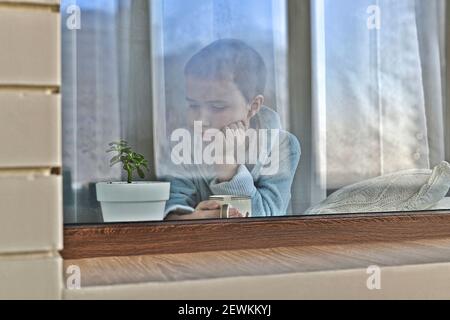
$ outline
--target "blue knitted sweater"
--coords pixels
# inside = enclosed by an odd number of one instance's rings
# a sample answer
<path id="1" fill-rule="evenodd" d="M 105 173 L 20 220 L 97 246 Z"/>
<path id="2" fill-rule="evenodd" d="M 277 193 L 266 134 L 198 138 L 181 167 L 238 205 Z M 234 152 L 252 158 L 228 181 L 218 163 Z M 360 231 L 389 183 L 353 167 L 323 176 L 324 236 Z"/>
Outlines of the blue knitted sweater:
<path id="1" fill-rule="evenodd" d="M 260 162 L 252 165 L 240 165 L 236 175 L 230 181 L 219 183 L 215 177 L 210 175 L 206 166 L 198 165 L 189 165 L 177 166 L 169 175 L 165 176 L 162 180 L 171 182 L 171 196 L 166 205 L 166 215 L 171 212 L 184 212 L 188 214 L 193 212 L 195 207 L 201 202 L 207 200 L 213 195 L 222 195 L 245 196 L 252 198 L 252 217 L 279 216 L 286 215 L 291 197 L 291 188 L 301 155 L 301 147 L 296 137 L 288 132 L 281 130 L 280 118 L 276 112 L 267 107 L 263 107 L 259 113 L 252 119 L 250 127 L 256 129 L 279 129 L 279 136 L 278 143 L 270 146 L 272 150 L 267 154 L 272 155 L 274 148 L 278 148 L 278 156 L 271 159 L 271 161 L 277 161 L 276 166 L 277 170 L 274 174 L 266 175 L 263 168 L 267 168 L 267 163 L 264 164 Z"/>

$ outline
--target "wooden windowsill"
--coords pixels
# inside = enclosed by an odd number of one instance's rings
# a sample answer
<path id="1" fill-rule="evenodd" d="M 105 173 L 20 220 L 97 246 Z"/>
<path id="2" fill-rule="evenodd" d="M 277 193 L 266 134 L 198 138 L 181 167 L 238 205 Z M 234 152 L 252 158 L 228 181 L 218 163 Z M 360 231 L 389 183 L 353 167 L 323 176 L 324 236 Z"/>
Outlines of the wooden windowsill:
<path id="1" fill-rule="evenodd" d="M 70 226 L 65 227 L 65 248 L 62 254 L 66 268 L 72 264 L 81 268 L 81 290 L 64 290 L 64 299 L 258 299 L 395 298 L 450 298 L 450 216 L 446 210 L 440 211 L 309 217 L 294 217 L 221 221 L 179 222 Z M 367 288 L 367 268 L 373 265 L 381 266 L 383 277 L 383 290 L 375 292 Z"/>
<path id="2" fill-rule="evenodd" d="M 365 269 L 372 265 L 383 267 L 422 265 L 450 262 L 450 238 L 399 242 L 369 243 L 342 245 L 288 247 L 232 251 L 225 251 L 155 255 L 95 258 L 68 260 L 64 261 L 65 269 L 71 265 L 78 265 L 81 270 L 81 284 L 83 288 L 107 286 L 149 283 L 171 283 L 180 281 L 218 279 L 219 278 L 248 277 L 329 271 Z"/>
<path id="3" fill-rule="evenodd" d="M 344 245 L 385 242 L 399 242 L 450 238 L 450 216 L 448 210 L 442 211 L 335 215 L 329 216 L 298 216 L 274 218 L 234 219 L 227 220 L 183 221 L 165 222 L 66 226 L 64 230 L 64 249 L 62 253 L 63 258 L 68 260 L 89 258 L 110 257 L 137 255 L 141 256 L 148 255 L 177 254 L 199 252 L 240 250 L 252 250 L 285 247 L 306 247 Z"/>

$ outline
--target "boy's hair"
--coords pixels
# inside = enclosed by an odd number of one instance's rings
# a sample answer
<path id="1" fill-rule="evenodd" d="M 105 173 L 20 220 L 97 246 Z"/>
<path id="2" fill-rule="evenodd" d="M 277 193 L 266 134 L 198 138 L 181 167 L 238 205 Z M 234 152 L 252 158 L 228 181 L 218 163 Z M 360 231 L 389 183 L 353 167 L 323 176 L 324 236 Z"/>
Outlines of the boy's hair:
<path id="1" fill-rule="evenodd" d="M 266 66 L 262 57 L 257 51 L 242 41 L 234 39 L 222 39 L 214 42 L 201 50 L 192 57 L 185 66 L 185 75 L 211 80 L 230 80 L 235 83 L 249 104 L 257 95 L 263 95 L 265 90 L 267 74 Z"/>

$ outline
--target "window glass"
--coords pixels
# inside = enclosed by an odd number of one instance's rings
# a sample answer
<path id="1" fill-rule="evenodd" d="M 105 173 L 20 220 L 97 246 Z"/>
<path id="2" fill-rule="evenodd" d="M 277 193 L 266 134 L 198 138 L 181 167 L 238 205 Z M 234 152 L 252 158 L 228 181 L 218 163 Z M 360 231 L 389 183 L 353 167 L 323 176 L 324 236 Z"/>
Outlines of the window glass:
<path id="1" fill-rule="evenodd" d="M 316 0 L 311 2 L 311 25 L 298 19 L 305 19 L 305 3 L 276 0 L 89 0 L 63 0 L 61 8 L 66 23 L 62 23 L 64 205 L 65 223 L 85 223 L 280 216 L 448 209 L 450 202 L 446 197 L 450 184 L 450 166 L 445 160 L 449 140 L 445 96 L 445 1 L 385 0 Z M 297 83 L 306 74 L 311 75 L 310 83 Z M 298 27 L 307 28 L 312 37 L 301 38 L 305 33 Z M 296 92 L 306 92 L 300 99 Z"/>

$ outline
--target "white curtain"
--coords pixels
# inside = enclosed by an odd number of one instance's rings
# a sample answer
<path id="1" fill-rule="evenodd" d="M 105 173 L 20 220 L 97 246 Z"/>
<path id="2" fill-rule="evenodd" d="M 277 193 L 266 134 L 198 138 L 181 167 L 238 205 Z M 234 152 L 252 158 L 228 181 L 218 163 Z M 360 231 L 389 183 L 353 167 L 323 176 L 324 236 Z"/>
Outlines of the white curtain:
<path id="1" fill-rule="evenodd" d="M 62 27 L 63 43 L 63 148 L 65 179 L 65 223 L 84 223 L 102 221 L 95 192 L 95 183 L 102 181 L 116 181 L 122 178 L 121 167 L 110 168 L 109 163 L 111 156 L 105 153 L 109 142 L 126 139 L 130 145 L 149 159 L 153 159 L 154 152 L 153 137 L 152 88 L 149 6 L 149 0 L 111 0 L 77 1 L 69 0 L 62 3 L 62 9 L 72 4 L 78 4 L 81 9 L 81 29 L 76 31 Z M 155 177 L 153 170 L 147 178 Z"/>
<path id="2" fill-rule="evenodd" d="M 444 141 L 444 90 L 445 44 L 444 40 L 445 24 L 445 0 L 338 0 L 316 0 L 312 15 L 322 23 L 314 25 L 314 35 L 322 37 L 316 47 L 322 50 L 321 59 L 315 59 L 314 72 L 322 72 L 316 93 L 323 97 L 312 107 L 316 110 L 326 110 L 318 115 L 320 119 L 315 123 L 326 123 L 326 138 L 312 143 L 326 143 L 326 167 L 320 174 L 326 178 L 328 192 L 349 184 L 392 172 L 407 169 L 433 167 L 445 158 Z M 325 100 L 326 108 L 322 108 Z"/>

